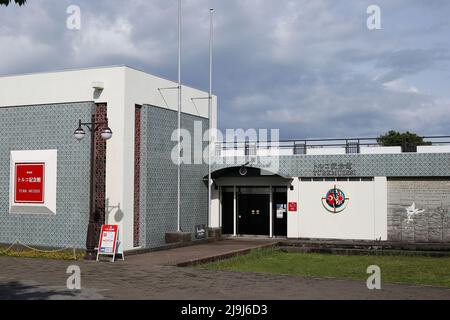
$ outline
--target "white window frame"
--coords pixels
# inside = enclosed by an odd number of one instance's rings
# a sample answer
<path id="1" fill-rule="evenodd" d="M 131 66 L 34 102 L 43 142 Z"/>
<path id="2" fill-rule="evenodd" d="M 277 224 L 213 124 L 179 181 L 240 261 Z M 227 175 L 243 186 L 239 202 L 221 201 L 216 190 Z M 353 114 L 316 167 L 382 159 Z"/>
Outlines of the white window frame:
<path id="1" fill-rule="evenodd" d="M 55 215 L 56 213 L 57 176 L 57 150 L 23 150 L 19 151 L 10 151 L 10 195 L 9 212 L 12 214 L 40 214 Z M 15 183 L 16 179 L 15 175 L 16 171 L 15 168 L 17 163 L 45 163 L 44 178 L 44 203 L 15 203 Z"/>

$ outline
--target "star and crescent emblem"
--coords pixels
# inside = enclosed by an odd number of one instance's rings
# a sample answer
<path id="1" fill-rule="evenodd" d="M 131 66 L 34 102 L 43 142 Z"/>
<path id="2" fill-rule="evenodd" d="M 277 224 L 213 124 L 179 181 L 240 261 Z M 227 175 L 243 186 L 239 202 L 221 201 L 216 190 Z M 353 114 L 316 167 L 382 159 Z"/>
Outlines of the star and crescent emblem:
<path id="1" fill-rule="evenodd" d="M 326 193 L 325 197 L 322 197 L 322 203 L 325 209 L 330 212 L 334 214 L 338 213 L 346 209 L 349 199 L 342 190 L 335 185 L 333 185 L 335 186 Z"/>

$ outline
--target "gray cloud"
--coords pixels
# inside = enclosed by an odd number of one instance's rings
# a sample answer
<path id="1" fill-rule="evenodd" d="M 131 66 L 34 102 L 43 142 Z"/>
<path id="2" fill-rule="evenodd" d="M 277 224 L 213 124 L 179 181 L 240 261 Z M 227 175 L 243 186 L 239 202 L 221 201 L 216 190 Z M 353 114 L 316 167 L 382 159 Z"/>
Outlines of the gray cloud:
<path id="1" fill-rule="evenodd" d="M 216 1 L 200 0 L 185 0 L 183 15 L 183 82 L 206 90 L 208 82 L 208 63 L 209 7 L 215 7 L 215 55 L 214 90 L 219 98 L 219 127 L 224 128 L 279 128 L 283 138 L 333 137 L 342 136 L 375 136 L 392 128 L 416 131 L 420 134 L 448 134 L 450 95 L 448 89 L 432 90 L 450 81 L 450 32 L 448 14 L 450 7 L 449 1 L 435 1 L 431 4 L 420 0 L 377 1 L 382 11 L 382 30 L 370 31 L 366 28 L 366 8 L 372 1 L 345 1 L 317 0 L 313 1 L 237 0 Z M 29 0 L 27 7 L 0 7 L 0 74 L 6 74 L 114 64 L 127 64 L 167 78 L 176 79 L 177 43 L 177 0 L 134 0 L 130 1 L 106 0 L 89 1 L 45 0 Z M 80 5 L 82 12 L 82 28 L 79 32 L 65 28 L 66 8 L 71 4 Z"/>

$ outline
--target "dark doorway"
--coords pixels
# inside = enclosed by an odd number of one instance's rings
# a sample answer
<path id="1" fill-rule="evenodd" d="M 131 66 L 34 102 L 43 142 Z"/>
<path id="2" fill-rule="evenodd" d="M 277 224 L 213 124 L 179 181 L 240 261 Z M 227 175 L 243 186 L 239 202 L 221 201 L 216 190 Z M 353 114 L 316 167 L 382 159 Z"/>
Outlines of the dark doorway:
<path id="1" fill-rule="evenodd" d="M 270 197 L 269 193 L 264 192 L 265 188 L 239 188 L 238 195 L 238 216 L 237 231 L 239 234 L 250 235 L 269 235 L 270 221 L 269 215 Z"/>
<path id="2" fill-rule="evenodd" d="M 234 212 L 234 193 L 232 187 L 226 187 L 222 189 L 222 212 L 221 216 L 222 228 L 222 234 L 234 234 L 234 218 L 233 220 Z"/>
<path id="3" fill-rule="evenodd" d="M 287 236 L 287 188 L 279 187 L 274 187 L 273 190 L 272 206 L 273 220 L 273 236 Z"/>

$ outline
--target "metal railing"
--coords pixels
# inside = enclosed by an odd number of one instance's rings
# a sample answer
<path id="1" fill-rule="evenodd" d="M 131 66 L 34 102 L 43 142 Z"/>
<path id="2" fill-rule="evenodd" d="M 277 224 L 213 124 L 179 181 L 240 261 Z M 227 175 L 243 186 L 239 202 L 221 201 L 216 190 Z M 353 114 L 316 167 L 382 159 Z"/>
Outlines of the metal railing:
<path id="1" fill-rule="evenodd" d="M 281 140 L 276 142 L 264 141 L 224 141 L 216 143 L 216 156 L 223 156 L 228 151 L 233 150 L 246 156 L 256 156 L 259 150 L 271 150 L 275 149 L 284 154 L 300 155 L 313 154 L 319 154 L 312 151 L 319 151 L 323 150 L 325 152 L 335 150 L 343 154 L 357 154 L 361 153 L 368 148 L 397 148 L 401 152 L 417 152 L 418 145 L 412 142 L 404 141 L 399 145 L 387 147 L 382 145 L 378 142 L 378 138 L 327 138 L 323 139 L 297 139 Z M 423 136 L 424 146 L 448 146 L 450 149 L 450 136 Z"/>

